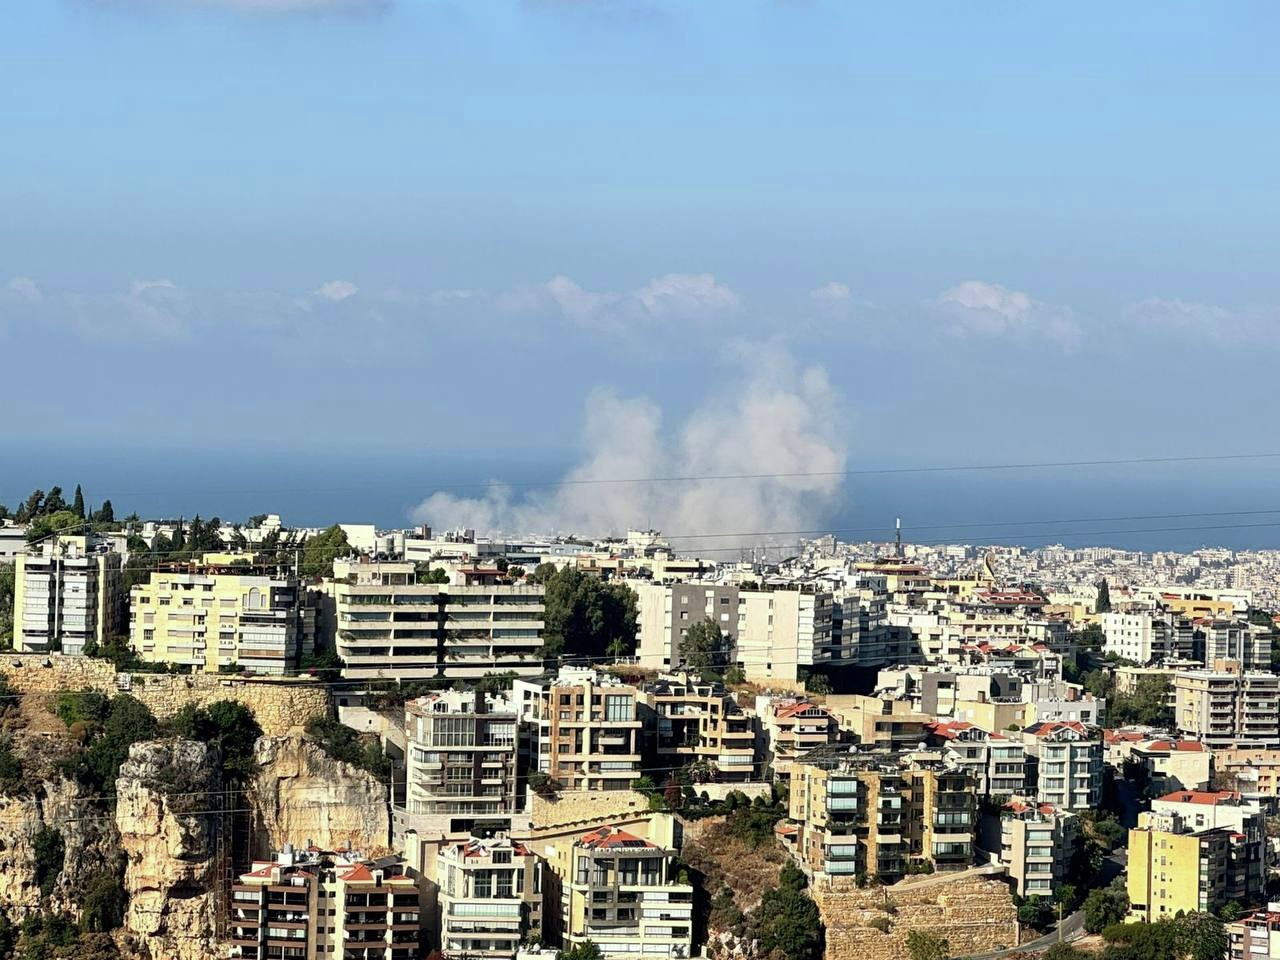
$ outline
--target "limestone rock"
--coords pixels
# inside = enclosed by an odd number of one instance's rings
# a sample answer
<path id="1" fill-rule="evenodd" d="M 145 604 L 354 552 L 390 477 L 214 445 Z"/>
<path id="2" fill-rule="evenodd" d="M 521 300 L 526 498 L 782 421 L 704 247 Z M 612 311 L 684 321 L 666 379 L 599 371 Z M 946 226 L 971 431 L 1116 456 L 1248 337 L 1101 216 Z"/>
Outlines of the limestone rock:
<path id="1" fill-rule="evenodd" d="M 214 956 L 217 907 L 213 893 L 218 867 L 218 835 L 221 825 L 222 794 L 221 763 L 216 746 L 184 740 L 142 742 L 134 744 L 119 771 L 115 819 L 126 860 L 125 886 L 130 898 L 125 920 L 126 930 L 144 939 L 154 957 L 190 960 Z"/>
<path id="2" fill-rule="evenodd" d="M 255 847 L 264 855 L 289 843 L 300 844 L 308 841 L 327 849 L 342 849 L 348 845 L 371 857 L 389 852 L 390 825 L 387 786 L 368 772 L 329 757 L 318 744 L 302 736 L 260 737 L 254 754 L 259 768 L 245 790 L 256 817 Z"/>

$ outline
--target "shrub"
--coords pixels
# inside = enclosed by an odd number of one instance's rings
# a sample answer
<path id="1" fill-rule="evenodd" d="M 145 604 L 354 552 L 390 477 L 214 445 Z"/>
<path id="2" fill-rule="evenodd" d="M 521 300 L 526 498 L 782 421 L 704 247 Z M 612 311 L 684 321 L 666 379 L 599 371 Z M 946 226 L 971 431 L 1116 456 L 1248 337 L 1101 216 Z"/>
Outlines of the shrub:
<path id="1" fill-rule="evenodd" d="M 306 728 L 307 733 L 317 740 L 326 753 L 334 759 L 363 769 L 381 779 L 390 775 L 393 769 L 391 761 L 377 742 L 364 742 L 355 731 L 332 718 L 325 716 L 319 716 L 311 719 Z"/>

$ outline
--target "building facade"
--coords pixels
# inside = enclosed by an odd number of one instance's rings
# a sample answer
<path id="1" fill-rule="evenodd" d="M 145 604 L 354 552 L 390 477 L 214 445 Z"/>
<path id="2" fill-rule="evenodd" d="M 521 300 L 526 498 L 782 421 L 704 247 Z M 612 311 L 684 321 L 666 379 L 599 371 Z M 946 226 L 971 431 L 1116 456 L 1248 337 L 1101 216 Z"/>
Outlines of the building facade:
<path id="1" fill-rule="evenodd" d="M 1070 875 L 1074 859 L 1081 847 L 1082 837 L 1078 816 L 1060 812 L 1048 804 L 1036 805 L 1012 800 L 1001 813 L 1001 859 L 1019 896 L 1053 897 Z"/>
<path id="2" fill-rule="evenodd" d="M 96 545 L 92 538 L 81 536 L 60 536 L 32 547 L 14 559 L 14 649 L 24 652 L 42 653 L 59 651 L 71 655 L 81 654 L 88 643 L 101 645 L 123 629 L 122 610 L 121 555 Z"/>
<path id="3" fill-rule="evenodd" d="M 1175 723 L 1179 732 L 1197 739 L 1214 751 L 1226 748 L 1263 749 L 1280 747 L 1280 677 L 1273 674 L 1246 671 L 1235 660 L 1218 660 L 1211 670 L 1178 671 L 1174 677 Z"/>
<path id="4" fill-rule="evenodd" d="M 477 958 L 484 960 L 512 960 L 522 942 L 543 936 L 543 872 L 545 864 L 526 844 L 501 836 L 490 839 L 475 839 L 443 845 L 434 861 L 435 902 L 431 933 L 433 942 L 446 956 Z"/>

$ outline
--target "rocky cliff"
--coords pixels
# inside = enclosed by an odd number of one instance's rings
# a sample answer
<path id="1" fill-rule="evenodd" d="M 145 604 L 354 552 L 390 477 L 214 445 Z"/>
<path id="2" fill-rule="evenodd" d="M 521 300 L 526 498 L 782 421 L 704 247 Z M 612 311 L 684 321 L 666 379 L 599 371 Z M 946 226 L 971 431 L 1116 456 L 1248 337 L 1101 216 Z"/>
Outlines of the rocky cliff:
<path id="1" fill-rule="evenodd" d="M 218 842 L 222 804 L 221 762 L 216 747 L 188 740 L 136 742 L 118 771 L 115 822 L 126 859 L 125 886 L 129 899 L 124 928 L 142 938 L 153 957 L 177 960 L 199 960 L 216 954 L 215 931 L 221 918 L 213 891 L 220 867 Z"/>
<path id="2" fill-rule="evenodd" d="M 58 777 L 26 784 L 18 795 L 0 796 L 0 911 L 14 917 L 41 907 L 40 872 L 37 866 L 36 843 L 42 831 L 55 833 L 64 852 L 60 866 L 56 863 L 49 867 L 52 889 L 49 907 L 79 916 L 79 894 L 87 878 L 113 870 L 118 846 L 118 836 L 105 802 L 90 795 L 87 789 L 72 781 Z"/>
<path id="3" fill-rule="evenodd" d="M 317 743 L 300 736 L 263 737 L 256 743 L 257 772 L 247 786 L 246 797 L 255 814 L 255 853 L 263 856 L 287 843 L 312 843 L 328 849 L 341 849 L 348 845 L 370 856 L 388 852 L 390 833 L 387 785 L 362 769 L 330 758 Z"/>

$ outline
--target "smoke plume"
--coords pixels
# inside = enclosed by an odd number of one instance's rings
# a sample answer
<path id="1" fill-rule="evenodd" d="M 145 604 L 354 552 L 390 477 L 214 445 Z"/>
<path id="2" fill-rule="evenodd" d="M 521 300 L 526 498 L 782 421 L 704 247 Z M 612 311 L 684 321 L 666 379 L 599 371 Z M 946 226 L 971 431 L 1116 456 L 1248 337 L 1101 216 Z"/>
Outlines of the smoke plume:
<path id="1" fill-rule="evenodd" d="M 623 534 L 629 529 L 661 529 L 679 549 L 717 547 L 726 556 L 741 545 L 783 542 L 773 532 L 813 529 L 828 518 L 842 490 L 846 456 L 839 429 L 841 422 L 839 399 L 822 367 L 800 368 L 777 344 L 744 346 L 737 350 L 738 375 L 732 378 L 733 386 L 710 395 L 682 423 L 665 428 L 661 408 L 648 398 L 621 396 L 609 390 L 596 390 L 587 399 L 583 437 L 586 458 L 555 487 L 518 490 L 495 483 L 481 498 L 464 498 L 442 491 L 429 496 L 412 511 L 413 520 L 440 528 L 463 526 L 494 534 Z M 654 478 L 734 478 L 656 481 Z M 723 538 L 698 540 L 712 534 Z"/>

